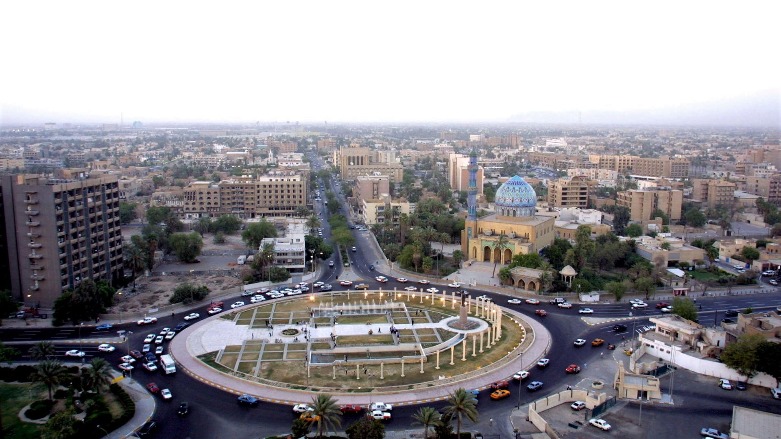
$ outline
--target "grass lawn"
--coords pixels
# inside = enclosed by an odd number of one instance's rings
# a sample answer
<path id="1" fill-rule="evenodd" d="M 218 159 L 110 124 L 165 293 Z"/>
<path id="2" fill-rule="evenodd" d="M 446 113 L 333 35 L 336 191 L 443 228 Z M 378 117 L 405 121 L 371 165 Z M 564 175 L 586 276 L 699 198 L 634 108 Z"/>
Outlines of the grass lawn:
<path id="1" fill-rule="evenodd" d="M 693 278 L 699 281 L 706 282 L 713 281 L 717 281 L 721 277 L 730 277 L 734 278 L 735 277 L 725 272 L 713 273 L 709 271 L 703 270 L 698 270 L 689 272 Z"/>
<path id="2" fill-rule="evenodd" d="M 34 401 L 30 398 L 31 392 L 34 400 L 43 399 L 48 397 L 45 386 L 40 384 L 32 385 L 28 383 L 18 384 L 0 383 L 0 403 L 2 406 L 2 424 L 4 437 L 8 439 L 31 439 L 40 438 L 39 425 L 21 422 L 18 416 L 21 409 Z"/>

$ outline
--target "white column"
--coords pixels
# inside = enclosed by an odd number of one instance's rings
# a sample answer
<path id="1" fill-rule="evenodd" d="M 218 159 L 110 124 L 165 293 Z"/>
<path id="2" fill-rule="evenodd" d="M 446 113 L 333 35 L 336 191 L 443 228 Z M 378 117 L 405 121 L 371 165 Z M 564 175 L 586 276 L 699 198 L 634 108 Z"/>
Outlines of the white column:
<path id="1" fill-rule="evenodd" d="M 476 356 L 476 336 L 473 335 L 472 340 L 472 352 L 471 356 L 474 357 Z"/>
<path id="2" fill-rule="evenodd" d="M 467 348 L 466 343 L 466 339 L 465 337 L 462 341 L 462 361 L 466 361 L 466 352 Z"/>
<path id="3" fill-rule="evenodd" d="M 357 380 L 360 380 L 360 365 L 358 364 L 356 364 L 356 372 Z"/>
<path id="4" fill-rule="evenodd" d="M 404 360 L 402 357 L 401 366 L 401 375 L 399 376 L 404 377 L 405 377 L 404 370 Z"/>
<path id="5" fill-rule="evenodd" d="M 451 359 L 449 364 L 452 365 L 454 365 L 454 346 L 451 346 L 450 351 L 451 349 Z"/>
<path id="6" fill-rule="evenodd" d="M 440 360 L 440 352 L 439 349 L 436 353 L 436 365 L 435 369 L 439 370 L 440 368 L 439 364 Z"/>
<path id="7" fill-rule="evenodd" d="M 381 368 L 380 379 L 384 379 L 384 363 L 381 363 Z"/>

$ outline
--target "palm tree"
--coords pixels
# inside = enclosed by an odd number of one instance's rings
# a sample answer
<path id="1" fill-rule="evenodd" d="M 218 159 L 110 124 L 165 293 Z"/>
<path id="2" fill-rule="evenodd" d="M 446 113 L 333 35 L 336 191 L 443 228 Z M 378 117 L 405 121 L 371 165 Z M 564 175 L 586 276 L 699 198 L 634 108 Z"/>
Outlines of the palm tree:
<path id="1" fill-rule="evenodd" d="M 59 361 L 53 360 L 45 360 L 36 365 L 35 370 L 31 375 L 31 380 L 34 382 L 40 382 L 47 386 L 49 395 L 49 400 L 53 400 L 52 389 L 54 386 L 58 385 L 66 379 L 68 375 L 67 370 Z"/>
<path id="2" fill-rule="evenodd" d="M 102 358 L 96 357 L 90 362 L 90 366 L 86 371 L 86 375 L 84 378 L 84 383 L 86 388 L 93 389 L 99 394 L 101 388 L 109 384 L 112 378 L 111 373 L 111 368 L 108 362 Z"/>
<path id="3" fill-rule="evenodd" d="M 49 341 L 40 341 L 30 348 L 29 351 L 30 356 L 35 360 L 47 360 L 55 355 L 55 349 L 53 343 Z"/>
<path id="4" fill-rule="evenodd" d="M 321 224 L 321 222 L 318 216 L 314 214 L 307 219 L 306 224 L 307 228 L 311 231 L 314 229 L 319 228 Z"/>
<path id="5" fill-rule="evenodd" d="M 272 264 L 274 257 L 274 245 L 270 243 L 265 243 L 262 247 L 260 251 L 256 256 L 258 265 L 261 272 L 261 277 L 263 269 Z"/>
<path id="6" fill-rule="evenodd" d="M 439 260 L 443 258 L 444 248 L 444 244 L 446 243 L 450 243 L 450 235 L 447 233 L 442 232 L 436 235 L 438 238 L 439 243 L 441 244 L 441 248 L 439 257 L 437 259 L 437 276 L 440 276 L 439 264 Z"/>
<path id="7" fill-rule="evenodd" d="M 494 268 L 492 274 L 492 278 L 495 276 L 496 268 L 501 257 L 504 249 L 508 248 L 509 242 L 508 237 L 504 234 L 500 234 L 497 239 L 493 244 L 493 248 L 495 263 Z M 498 249 L 499 257 L 496 259 L 496 255 Z"/>
<path id="8" fill-rule="evenodd" d="M 324 428 L 329 429 L 333 429 L 341 427 L 341 412 L 332 396 L 328 394 L 318 394 L 312 401 L 312 416 L 316 419 L 317 427 L 317 437 L 323 437 L 323 432 Z"/>
<path id="9" fill-rule="evenodd" d="M 146 260 L 146 255 L 144 255 L 143 251 L 135 245 L 125 245 L 123 251 L 123 255 L 124 259 L 129 266 L 132 270 L 133 274 L 133 288 L 135 291 L 136 285 L 136 279 L 138 271 L 145 266 Z"/>
<path id="10" fill-rule="evenodd" d="M 421 424 L 424 428 L 424 433 L 423 437 L 424 439 L 428 438 L 429 427 L 436 424 L 440 421 L 441 417 L 440 413 L 436 409 L 432 407 L 421 407 L 412 417 L 416 422 L 416 424 Z"/>
<path id="11" fill-rule="evenodd" d="M 477 422 L 478 414 L 476 406 L 476 400 L 474 395 L 468 392 L 464 388 L 460 388 L 450 394 L 447 400 L 448 404 L 444 409 L 445 413 L 456 419 L 457 423 L 457 428 L 456 437 L 460 437 L 462 421 L 464 417 L 468 418 L 471 422 Z"/>

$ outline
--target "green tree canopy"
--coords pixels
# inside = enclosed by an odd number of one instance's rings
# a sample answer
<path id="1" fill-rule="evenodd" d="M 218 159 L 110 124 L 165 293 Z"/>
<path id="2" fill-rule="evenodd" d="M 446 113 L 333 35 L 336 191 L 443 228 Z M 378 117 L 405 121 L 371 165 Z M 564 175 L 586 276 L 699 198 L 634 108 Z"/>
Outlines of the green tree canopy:
<path id="1" fill-rule="evenodd" d="M 756 248 L 748 246 L 744 246 L 741 251 L 741 255 L 745 258 L 750 262 L 759 259 L 760 255 L 759 251 Z"/>
<path id="2" fill-rule="evenodd" d="M 121 224 L 127 224 L 137 218 L 137 211 L 136 213 L 137 203 L 120 202 L 119 209 L 119 216 Z"/>
<path id="3" fill-rule="evenodd" d="M 361 416 L 358 420 L 349 426 L 345 431 L 349 439 L 383 439 L 385 436 L 385 428 L 381 421 L 372 418 L 367 416 Z"/>
<path id="4" fill-rule="evenodd" d="M 722 362 L 729 367 L 749 379 L 755 375 L 759 368 L 759 350 L 761 345 L 765 342 L 765 338 L 759 334 L 742 334 L 736 342 L 727 344 L 720 357 Z"/>
<path id="5" fill-rule="evenodd" d="M 221 215 L 210 224 L 209 230 L 214 233 L 221 232 L 228 235 L 231 235 L 235 233 L 241 228 L 242 222 L 239 218 L 233 215 Z"/>
<path id="6" fill-rule="evenodd" d="M 629 225 L 624 229 L 624 231 L 625 235 L 629 237 L 635 238 L 640 236 L 644 233 L 641 225 L 634 223 Z"/>
<path id="7" fill-rule="evenodd" d="M 692 227 L 702 227 L 706 224 L 707 219 L 703 212 L 699 208 L 692 207 L 685 212 L 684 215 L 685 224 Z"/>
<path id="8" fill-rule="evenodd" d="M 698 322 L 698 317 L 696 305 L 691 300 L 683 298 L 677 297 L 673 299 L 672 308 L 672 313 L 679 316 L 683 318 L 694 322 Z"/>
<path id="9" fill-rule="evenodd" d="M 171 235 L 170 240 L 171 248 L 181 262 L 189 263 L 194 262 L 201 253 L 203 242 L 200 234 L 196 232 L 190 233 L 175 233 Z"/>
<path id="10" fill-rule="evenodd" d="M 277 236 L 277 232 L 275 226 L 264 219 L 258 222 L 249 224 L 242 234 L 242 238 L 249 248 L 258 249 L 262 240 L 265 238 L 272 238 Z"/>
<path id="11" fill-rule="evenodd" d="M 468 419 L 473 422 L 477 422 L 478 416 L 478 412 L 476 406 L 476 400 L 474 395 L 468 392 L 464 388 L 459 388 L 449 395 L 447 399 L 447 404 L 444 408 L 444 412 L 452 419 L 456 419 L 456 437 L 460 438 L 461 429 L 462 423 L 464 418 Z"/>
<path id="12" fill-rule="evenodd" d="M 627 286 L 623 282 L 614 281 L 608 282 L 605 286 L 605 290 L 610 294 L 614 296 L 616 302 L 620 302 L 627 290 Z"/>

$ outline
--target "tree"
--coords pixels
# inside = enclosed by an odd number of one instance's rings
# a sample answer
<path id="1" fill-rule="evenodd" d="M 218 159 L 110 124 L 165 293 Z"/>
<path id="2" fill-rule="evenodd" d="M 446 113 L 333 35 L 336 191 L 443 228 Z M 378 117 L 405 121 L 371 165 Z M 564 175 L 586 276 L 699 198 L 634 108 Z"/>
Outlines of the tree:
<path id="1" fill-rule="evenodd" d="M 692 227 L 702 227 L 706 224 L 707 219 L 700 209 L 694 207 L 687 210 L 684 214 L 685 224 Z"/>
<path id="2" fill-rule="evenodd" d="M 677 297 L 673 299 L 672 308 L 672 313 L 690 321 L 697 322 L 698 320 L 697 309 L 695 305 L 691 300 Z"/>
<path id="3" fill-rule="evenodd" d="M 353 245 L 356 240 L 348 228 L 340 227 L 332 230 L 332 240 L 338 244 L 342 246 L 347 247 Z"/>
<path id="4" fill-rule="evenodd" d="M 308 434 L 311 426 L 311 423 L 299 418 L 295 418 L 292 423 L 291 428 L 291 432 L 295 438 L 299 438 L 304 437 Z"/>
<path id="5" fill-rule="evenodd" d="M 453 256 L 453 262 L 455 266 L 460 267 L 460 265 L 464 258 L 464 253 L 460 250 L 455 250 L 453 253 L 452 258 Z"/>
<path id="6" fill-rule="evenodd" d="M 314 214 L 307 219 L 306 223 L 306 227 L 311 231 L 320 227 L 321 226 L 321 222 L 318 216 Z"/>
<path id="7" fill-rule="evenodd" d="M 249 224 L 246 229 L 242 233 L 242 240 L 246 243 L 249 248 L 258 249 L 262 240 L 265 238 L 272 238 L 277 236 L 277 231 L 273 224 L 263 219 L 261 221 Z"/>
<path id="8" fill-rule="evenodd" d="M 335 400 L 331 395 L 325 394 L 317 394 L 312 401 L 312 415 L 315 417 L 317 426 L 317 437 L 323 437 L 323 428 L 332 429 L 341 427 L 341 412 Z"/>
<path id="9" fill-rule="evenodd" d="M 269 278 L 271 282 L 281 282 L 285 281 L 290 278 L 290 274 L 286 268 L 277 266 L 272 266 L 269 270 Z"/>
<path id="10" fill-rule="evenodd" d="M 660 209 L 656 208 L 651 214 L 651 217 L 648 219 L 662 218 L 662 224 L 665 225 L 669 225 L 669 217 L 665 212 Z"/>
<path id="11" fill-rule="evenodd" d="M 644 233 L 641 225 L 634 223 L 629 225 L 624 229 L 624 231 L 625 235 L 629 237 L 635 238 L 640 236 Z"/>
<path id="12" fill-rule="evenodd" d="M 0 340 L 0 362 L 9 362 L 9 363 L 15 359 L 20 355 L 19 351 L 13 348 L 4 346 Z M 0 424 L 0 431 L 2 431 L 2 428 Z"/>
<path id="13" fill-rule="evenodd" d="M 19 305 L 13 298 L 9 291 L 0 291 L 0 325 L 1 325 L 3 317 L 15 312 L 19 309 Z"/>
<path id="14" fill-rule="evenodd" d="M 116 290 L 103 280 L 95 282 L 90 279 L 85 279 L 73 290 L 67 291 L 56 299 L 54 305 L 54 325 L 60 325 L 65 321 L 69 320 L 74 324 L 84 321 L 88 321 L 96 319 L 101 313 L 105 312 L 106 307 L 111 306 L 113 302 L 113 296 Z"/>
<path id="15" fill-rule="evenodd" d="M 625 233 L 625 229 L 631 217 L 631 214 L 629 209 L 623 206 L 616 206 L 613 213 L 614 217 L 613 222 L 613 230 L 616 235 L 623 236 Z"/>
<path id="16" fill-rule="evenodd" d="M 29 349 L 29 353 L 32 359 L 40 361 L 41 360 L 46 360 L 50 359 L 56 355 L 54 344 L 50 341 L 39 341 Z"/>
<path id="17" fill-rule="evenodd" d="M 137 218 L 137 211 L 136 213 L 137 203 L 132 203 L 120 202 L 119 209 L 119 216 L 121 224 L 127 224 Z"/>
<path id="18" fill-rule="evenodd" d="M 591 237 L 591 227 L 584 225 L 579 225 L 576 231 L 575 240 L 575 246 L 568 250 L 565 257 L 565 263 L 573 266 L 576 271 L 580 271 L 593 256 L 595 249 L 595 244 Z"/>
<path id="19" fill-rule="evenodd" d="M 777 381 L 777 388 L 781 380 L 781 344 L 765 341 L 759 347 L 757 351 L 758 361 L 758 371 L 766 373 L 774 377 Z"/>
<path id="20" fill-rule="evenodd" d="M 744 246 L 741 251 L 741 255 L 745 258 L 750 262 L 759 259 L 760 255 L 759 251 L 756 248 L 748 246 Z"/>
<path id="21" fill-rule="evenodd" d="M 509 241 L 508 237 L 504 234 L 500 234 L 495 242 L 494 241 L 492 246 L 494 257 L 495 262 L 491 278 L 495 277 L 496 268 L 503 255 L 504 251 L 509 245 Z M 498 257 L 496 256 L 498 252 Z"/>
<path id="22" fill-rule="evenodd" d="M 105 359 L 98 357 L 91 360 L 89 369 L 87 367 L 83 381 L 85 388 L 93 390 L 100 394 L 100 389 L 109 385 L 112 379 L 111 371 L 111 367 Z"/>
<path id="23" fill-rule="evenodd" d="M 215 220 L 211 223 L 209 230 L 215 233 L 219 232 L 223 232 L 224 234 L 231 235 L 237 232 L 242 225 L 242 221 L 234 215 L 221 215 Z"/>
<path id="24" fill-rule="evenodd" d="M 605 285 L 605 290 L 610 294 L 614 296 L 616 302 L 620 302 L 627 290 L 627 286 L 622 282 L 613 281 L 609 282 Z"/>
<path id="25" fill-rule="evenodd" d="M 67 379 L 68 375 L 67 369 L 58 361 L 54 360 L 45 360 L 35 365 L 35 370 L 30 377 L 33 382 L 41 382 L 47 387 L 49 395 L 49 400 L 53 399 L 52 391 L 53 387 L 58 385 L 62 382 Z"/>
<path id="26" fill-rule="evenodd" d="M 196 232 L 190 233 L 175 233 L 171 235 L 170 240 L 171 248 L 176 255 L 182 262 L 189 263 L 195 262 L 200 253 L 203 246 L 203 242 L 200 234 Z"/>
<path id="27" fill-rule="evenodd" d="M 720 357 L 722 362 L 729 367 L 749 379 L 757 373 L 759 366 L 759 354 L 758 356 L 759 347 L 765 342 L 765 338 L 759 334 L 742 334 L 736 342 L 727 344 Z"/>
<path id="28" fill-rule="evenodd" d="M 423 437 L 424 439 L 428 438 L 428 435 L 430 426 L 437 424 L 440 421 L 441 417 L 440 413 L 433 407 L 421 407 L 412 417 L 415 423 L 419 424 L 423 426 Z"/>
<path id="29" fill-rule="evenodd" d="M 133 287 L 135 290 L 136 284 L 136 280 L 138 272 L 143 269 L 146 265 L 147 256 L 142 249 L 132 243 L 123 246 L 123 255 L 124 263 L 131 268 L 133 275 Z"/>
<path id="30" fill-rule="evenodd" d="M 349 439 L 383 439 L 385 435 L 385 428 L 381 421 L 372 418 L 367 416 L 361 416 L 359 420 L 350 425 L 345 431 Z"/>
<path id="31" fill-rule="evenodd" d="M 40 435 L 41 439 L 55 439 L 72 438 L 77 437 L 77 433 L 80 429 L 82 422 L 77 420 L 74 416 L 74 411 L 71 409 L 67 409 L 53 415 L 40 430 Z"/>
<path id="32" fill-rule="evenodd" d="M 478 412 L 476 406 L 476 400 L 474 395 L 468 392 L 463 388 L 459 388 L 449 395 L 447 400 L 447 404 L 444 408 L 445 413 L 456 420 L 456 437 L 459 438 L 461 437 L 460 433 L 463 419 L 465 417 L 473 422 L 477 422 L 478 416 Z"/>
<path id="33" fill-rule="evenodd" d="M 646 300 L 649 300 L 656 288 L 653 278 L 649 277 L 642 277 L 635 280 L 634 285 L 635 288 L 639 293 L 644 294 Z"/>

